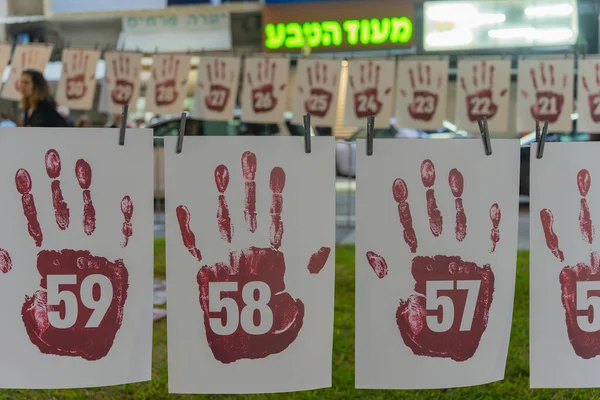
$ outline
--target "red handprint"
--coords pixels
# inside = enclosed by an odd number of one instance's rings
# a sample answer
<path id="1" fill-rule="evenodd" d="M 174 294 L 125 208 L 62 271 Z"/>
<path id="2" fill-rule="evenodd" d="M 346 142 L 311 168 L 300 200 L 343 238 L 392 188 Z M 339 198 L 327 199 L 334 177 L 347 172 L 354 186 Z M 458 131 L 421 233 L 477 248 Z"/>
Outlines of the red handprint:
<path id="1" fill-rule="evenodd" d="M 422 63 L 418 63 L 417 68 L 418 76 L 418 80 L 415 79 L 415 73 L 413 68 L 409 68 L 409 74 L 413 96 L 413 100 L 408 107 L 408 111 L 412 118 L 417 120 L 430 121 L 433 117 L 437 110 L 439 95 L 435 93 L 442 87 L 442 76 L 438 76 L 436 87 L 433 87 L 434 82 L 432 82 L 431 71 L 431 65 L 427 64 L 423 67 Z M 406 90 L 401 88 L 400 93 L 403 97 L 407 96 Z M 425 77 L 422 70 L 425 69 Z"/>
<path id="2" fill-rule="evenodd" d="M 582 82 L 583 86 L 588 93 L 588 101 L 590 112 L 591 117 L 594 122 L 600 122 L 600 64 L 595 64 L 595 73 L 596 91 L 592 92 L 588 83 L 587 77 L 582 76 Z"/>
<path id="3" fill-rule="evenodd" d="M 485 61 L 481 61 L 481 79 L 479 82 L 479 73 L 477 65 L 473 65 L 473 85 L 474 91 L 470 92 L 467 87 L 464 77 L 461 77 L 461 86 L 466 95 L 467 114 L 470 121 L 475 123 L 478 119 L 485 118 L 490 119 L 495 116 L 498 108 L 497 104 L 494 103 L 493 99 L 494 79 L 495 69 L 494 65 L 489 66 L 489 72 Z M 505 88 L 500 91 L 500 96 L 504 97 L 509 89 Z"/>
<path id="4" fill-rule="evenodd" d="M 132 98 L 135 91 L 135 83 L 139 74 L 139 69 L 137 64 L 132 65 L 131 54 L 119 53 L 118 56 L 113 56 L 112 60 L 112 64 L 114 80 L 113 88 L 111 91 L 111 98 L 114 103 L 121 106 L 128 105 Z M 106 78 L 108 84 L 112 84 L 111 79 L 110 78 Z"/>
<path id="5" fill-rule="evenodd" d="M 22 319 L 31 342 L 44 354 L 81 357 L 87 360 L 98 360 L 107 355 L 121 326 L 128 287 L 128 272 L 122 260 L 110 261 L 103 257 L 95 256 L 86 250 L 40 250 L 37 256 L 37 269 L 41 276 L 40 289 L 31 296 L 26 296 L 22 309 Z M 29 234 L 38 248 L 43 244 L 43 233 L 39 222 L 33 194 L 31 177 L 27 170 L 19 169 L 15 176 L 16 188 L 20 194 Z M 63 198 L 60 185 L 61 161 L 57 151 L 52 149 L 47 152 L 45 164 L 48 176 L 52 179 L 51 188 L 57 226 L 64 231 L 69 225 L 69 209 Z M 92 171 L 90 165 L 81 158 L 75 165 L 75 175 L 83 192 L 83 230 L 88 235 L 94 234 L 96 218 L 91 196 Z M 130 196 L 124 196 L 120 205 L 124 218 L 122 232 L 125 239 L 121 246 L 125 247 L 133 232 L 131 221 L 133 206 Z M 11 267 L 10 256 L 2 249 L 0 255 L 0 270 L 7 272 Z"/>
<path id="6" fill-rule="evenodd" d="M 413 258 L 411 271 L 415 282 L 415 294 L 405 300 L 401 300 L 396 315 L 396 321 L 404 343 L 417 355 L 452 359 L 456 361 L 464 361 L 473 357 L 488 323 L 488 316 L 494 293 L 494 274 L 489 264 L 480 267 L 473 262 L 465 261 L 457 256 L 436 255 L 432 257 L 428 256 L 417 256 Z M 404 240 L 410 248 L 411 253 L 416 253 L 418 244 L 408 200 L 408 189 L 404 180 L 397 178 L 392 185 L 392 194 L 398 205 L 398 212 L 404 232 Z M 430 229 L 433 235 L 437 237 L 442 233 L 443 219 L 437 205 L 433 187 L 437 173 L 431 160 L 425 160 L 421 166 L 421 176 L 423 184 L 427 188 L 426 199 Z M 462 197 L 464 186 L 463 175 L 456 169 L 451 169 L 448 180 L 451 191 L 455 199 L 456 216 L 455 221 L 455 236 L 458 241 L 463 241 L 467 234 L 467 219 L 463 206 Z M 500 239 L 499 228 L 501 214 L 498 204 L 493 204 L 490 210 L 492 246 L 489 253 L 494 252 Z M 366 254 L 367 260 L 380 280 L 388 274 L 386 259 L 371 251 Z"/>
<path id="7" fill-rule="evenodd" d="M 257 114 L 270 112 L 276 108 L 278 103 L 278 98 L 288 85 L 284 83 L 280 85 L 278 89 L 279 95 L 277 97 L 274 93 L 274 84 L 276 77 L 276 68 L 277 66 L 275 62 L 270 62 L 269 58 L 264 59 L 264 68 L 262 60 L 258 62 L 256 75 L 254 80 L 249 72 L 246 75 L 247 80 L 252 90 L 252 107 L 255 113 Z M 258 86 L 254 87 L 254 82 L 255 81 Z"/>
<path id="8" fill-rule="evenodd" d="M 313 67 L 307 67 L 307 75 L 310 88 L 309 95 L 305 102 L 305 111 L 310 114 L 318 117 L 323 118 L 327 115 L 330 109 L 333 98 L 333 91 L 337 89 L 338 82 L 338 78 L 336 74 L 330 77 L 328 71 L 328 64 L 317 61 L 314 67 L 314 74 L 313 71 Z M 298 91 L 303 94 L 305 89 L 301 86 L 298 86 Z M 326 85 L 331 87 L 326 89 Z"/>
<path id="9" fill-rule="evenodd" d="M 179 95 L 178 86 L 184 86 L 187 82 L 187 78 L 184 78 L 179 85 L 176 81 L 179 75 L 180 60 L 173 55 L 159 57 L 156 62 L 153 63 L 152 72 L 153 79 L 155 83 L 155 101 L 157 106 L 162 107 L 168 106 L 176 102 Z M 162 61 L 157 61 L 162 59 Z"/>
<path id="10" fill-rule="evenodd" d="M 562 296 L 562 303 L 565 310 L 565 319 L 569 340 L 576 354 L 581 358 L 589 359 L 600 355 L 600 318 L 596 317 L 598 301 L 600 294 L 600 253 L 591 250 L 589 265 L 584 262 L 580 262 L 575 265 L 566 265 L 559 274 Z M 595 233 L 587 200 L 587 195 L 591 186 L 591 176 L 588 170 L 582 168 L 577 175 L 577 185 L 581 196 L 579 220 L 580 230 L 583 241 L 592 245 Z M 543 209 L 539 212 L 547 246 L 552 254 L 563 263 L 565 259 L 564 254 L 559 246 L 559 238 L 553 229 L 554 217 L 550 209 Z"/>
<path id="11" fill-rule="evenodd" d="M 78 51 L 72 51 L 72 56 L 71 60 L 63 59 L 63 71 L 66 77 L 65 93 L 67 100 L 77 100 L 83 98 L 87 92 L 88 86 L 95 78 L 95 69 L 88 78 L 84 75 L 88 73 L 88 67 L 89 55 L 84 53 L 83 49 Z"/>
<path id="12" fill-rule="evenodd" d="M 381 64 L 374 67 L 374 63 L 370 60 L 367 67 L 367 63 L 360 63 L 360 86 L 355 85 L 354 77 L 349 77 L 349 84 L 354 93 L 354 109 L 355 113 L 358 118 L 365 118 L 369 116 L 374 116 L 378 115 L 382 108 L 382 104 L 378 96 L 380 75 L 381 71 Z M 391 92 L 392 88 L 390 85 L 384 92 L 386 96 Z"/>
<path id="13" fill-rule="evenodd" d="M 228 74 L 227 65 L 224 60 L 216 59 L 215 58 L 214 63 L 207 63 L 206 67 L 208 80 L 209 82 L 208 94 L 205 95 L 204 100 L 206 108 L 212 111 L 220 113 L 224 111 L 228 104 L 231 93 L 231 89 L 235 83 L 235 73 L 231 70 Z M 199 87 L 204 91 L 204 85 L 199 81 Z"/>
<path id="14" fill-rule="evenodd" d="M 546 73 L 546 65 L 542 62 L 540 65 L 540 71 L 541 85 L 538 85 L 538 80 L 534 68 L 529 69 L 535 93 L 536 99 L 535 103 L 530 109 L 532 117 L 536 120 L 545 121 L 552 123 L 557 121 L 561 113 L 564 102 L 564 95 L 558 92 L 561 88 L 557 87 L 557 83 L 555 77 L 554 64 L 548 64 L 549 80 Z M 567 77 L 565 73 L 562 80 L 562 89 L 565 90 L 567 83 Z M 520 94 L 525 98 L 529 98 L 529 94 L 523 89 Z"/>
<path id="15" fill-rule="evenodd" d="M 12 62 L 11 67 L 10 73 L 15 75 L 15 87 L 18 92 L 21 92 L 21 83 L 19 77 L 23 71 L 30 69 L 34 69 L 43 73 L 47 62 L 47 60 L 43 55 L 39 49 L 31 48 L 33 49 L 22 50 L 20 60 L 20 66 L 16 62 Z"/>
<path id="16" fill-rule="evenodd" d="M 295 340 L 303 324 L 305 310 L 303 302 L 286 292 L 284 277 L 286 268 L 284 254 L 280 251 L 283 235 L 283 192 L 287 178 L 284 170 L 276 166 L 270 173 L 271 207 L 270 247 L 264 248 L 251 247 L 237 251 L 230 250 L 228 261 L 209 266 L 202 266 L 197 276 L 208 344 L 216 360 L 227 364 L 243 359 L 258 359 L 282 352 Z M 215 180 L 218 192 L 217 223 L 221 238 L 231 244 L 234 232 L 225 195 L 229 182 L 229 171 L 225 165 L 219 165 L 215 171 Z M 242 154 L 242 171 L 246 183 L 245 216 L 248 231 L 256 231 L 256 194 L 254 178 L 257 167 L 256 156 L 250 152 Z M 200 263 L 202 259 L 200 251 L 196 246 L 195 236 L 190 227 L 191 216 L 187 206 L 179 205 L 176 210 L 184 245 Z M 318 274 L 325 265 L 330 253 L 330 248 L 323 247 L 310 257 L 307 268 L 309 273 Z"/>

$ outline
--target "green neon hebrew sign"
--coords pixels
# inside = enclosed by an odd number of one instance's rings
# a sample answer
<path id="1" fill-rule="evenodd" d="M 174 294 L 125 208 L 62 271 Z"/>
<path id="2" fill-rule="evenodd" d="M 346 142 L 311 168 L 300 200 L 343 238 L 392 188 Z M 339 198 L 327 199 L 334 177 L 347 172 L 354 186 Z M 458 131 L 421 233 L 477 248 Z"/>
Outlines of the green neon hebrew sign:
<path id="1" fill-rule="evenodd" d="M 290 49 L 299 49 L 307 45 L 312 48 L 319 47 L 334 47 L 342 45 L 344 38 L 349 45 L 354 46 L 359 44 L 368 45 L 379 45 L 387 43 L 393 44 L 400 43 L 406 43 L 411 39 L 413 31 L 412 21 L 406 17 L 392 17 L 394 18 L 351 20 L 340 23 L 336 21 L 308 22 L 301 24 L 296 22 L 272 24 L 265 25 L 265 47 L 272 50 L 283 48 Z"/>

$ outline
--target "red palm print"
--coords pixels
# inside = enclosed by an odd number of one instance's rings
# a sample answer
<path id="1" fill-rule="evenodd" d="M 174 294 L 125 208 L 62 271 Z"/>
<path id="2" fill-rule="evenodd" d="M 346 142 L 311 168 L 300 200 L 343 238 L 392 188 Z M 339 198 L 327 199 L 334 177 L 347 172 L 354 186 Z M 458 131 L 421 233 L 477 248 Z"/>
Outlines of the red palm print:
<path id="1" fill-rule="evenodd" d="M 474 63 L 473 68 L 472 92 L 468 88 L 465 79 L 461 76 L 460 84 L 466 95 L 465 97 L 468 117 L 471 122 L 475 122 L 481 118 L 491 119 L 496 115 L 498 108 L 493 99 L 494 81 L 495 69 L 494 65 L 487 66 L 486 61 L 482 61 L 480 67 Z M 500 97 L 504 97 L 509 89 L 505 88 L 500 91 Z M 478 73 L 480 69 L 481 74 Z"/>
<path id="2" fill-rule="evenodd" d="M 328 114 L 331 107 L 334 96 L 334 92 L 338 87 L 338 76 L 334 73 L 330 77 L 330 72 L 327 64 L 317 61 L 313 66 L 307 66 L 307 76 L 310 89 L 308 93 L 308 97 L 305 102 L 305 111 L 311 115 L 323 118 Z M 304 87 L 298 85 L 298 91 L 302 94 L 306 93 Z"/>
<path id="3" fill-rule="evenodd" d="M 489 263 L 480 268 L 476 263 L 463 260 L 459 256 L 437 255 L 433 256 L 415 256 L 412 261 L 411 273 L 415 281 L 415 293 L 407 299 L 401 299 L 396 315 L 396 322 L 403 341 L 416 355 L 443 358 L 450 358 L 456 361 L 464 361 L 470 359 L 475 354 L 483 333 L 487 329 L 488 316 L 494 293 L 494 275 Z M 413 254 L 418 251 L 418 240 L 414 229 L 412 216 L 408 200 L 409 196 L 408 188 L 404 179 L 398 178 L 393 182 L 392 189 L 393 198 L 398 204 L 398 212 L 403 231 L 404 240 Z M 444 220 L 437 206 L 434 189 L 436 177 L 436 171 L 432 160 L 424 160 L 421 166 L 421 180 L 426 190 L 425 199 L 428 211 L 430 232 L 436 237 L 441 236 Z M 463 175 L 456 169 L 452 169 L 448 176 L 448 183 L 455 200 L 455 212 L 454 233 L 457 241 L 463 241 L 468 234 L 467 219 L 463 206 L 462 198 L 464 187 Z M 499 227 L 501 216 L 499 205 L 494 203 L 490 209 L 490 217 L 492 225 L 490 236 L 492 244 L 490 253 L 494 252 L 500 239 Z M 370 250 L 366 255 L 367 260 L 377 276 L 382 279 L 388 275 L 388 267 L 386 259 Z M 453 312 L 444 313 L 445 307 L 437 303 L 438 296 L 451 299 Z"/>
<path id="4" fill-rule="evenodd" d="M 128 287 L 128 272 L 122 260 L 110 261 L 103 257 L 95 256 L 86 250 L 63 249 L 59 250 L 40 250 L 37 256 L 37 269 L 41 276 L 40 287 L 32 296 L 26 296 L 22 309 L 22 319 L 30 340 L 42 353 L 64 356 L 80 357 L 87 360 L 98 360 L 107 355 L 121 326 Z M 38 218 L 37 210 L 32 192 L 33 184 L 29 171 L 20 168 L 15 175 L 16 187 L 21 199 L 29 233 L 37 247 L 42 247 L 44 237 Z M 70 211 L 63 197 L 59 179 L 61 174 L 61 160 L 57 151 L 51 148 L 46 154 L 45 164 L 47 173 L 51 181 L 50 185 L 57 226 L 63 231 L 69 227 Z M 90 190 L 92 182 L 92 169 L 85 160 L 79 159 L 75 167 L 75 177 L 83 191 L 83 231 L 88 235 L 94 234 L 96 218 Z M 124 196 L 120 205 L 124 218 L 122 232 L 125 237 L 121 247 L 126 247 L 133 230 L 131 222 L 133 206 L 130 196 Z M 0 250 L 0 271 L 6 273 L 13 267 L 8 252 Z"/>
<path id="5" fill-rule="evenodd" d="M 586 299 L 600 294 L 600 254 L 591 250 L 589 264 L 582 262 L 572 265 L 566 265 L 559 274 L 562 296 L 562 302 L 565 312 L 565 321 L 570 342 L 576 354 L 581 358 L 589 359 L 600 355 L 600 320 L 586 305 L 582 308 L 580 303 L 582 299 Z M 577 186 L 581 197 L 580 204 L 579 224 L 582 240 L 589 245 L 593 244 L 595 233 L 587 200 L 587 196 L 591 186 L 591 176 L 588 170 L 582 168 L 577 175 Z M 559 246 L 559 237 L 553 230 L 554 216 L 550 209 L 543 209 L 539 212 L 547 246 L 551 253 L 563 263 L 566 257 Z"/>
<path id="6" fill-rule="evenodd" d="M 224 60 L 216 58 L 213 63 L 209 62 L 206 65 L 206 72 L 209 82 L 208 93 L 205 95 L 204 100 L 206 108 L 214 112 L 220 113 L 224 111 L 229 103 L 233 87 L 237 84 L 234 71 L 227 71 L 227 64 Z M 199 85 L 200 89 L 205 90 L 203 83 L 200 80 Z"/>
<path id="7" fill-rule="evenodd" d="M 379 114 L 383 105 L 379 97 L 379 89 L 381 69 L 381 64 L 376 64 L 371 60 L 360 64 L 360 72 L 359 83 L 355 83 L 354 77 L 350 76 L 349 81 L 350 87 L 354 93 L 354 107 L 355 115 L 359 118 L 365 118 L 369 116 L 375 116 Z M 392 89 L 391 85 L 383 91 L 385 95 L 389 95 Z"/>
<path id="8" fill-rule="evenodd" d="M 67 100 L 77 100 L 84 97 L 95 78 L 95 70 L 87 77 L 89 56 L 84 50 L 79 50 L 77 51 L 71 51 L 72 57 L 63 59 L 63 71 L 66 77 L 65 91 Z"/>
<path id="9" fill-rule="evenodd" d="M 113 75 L 114 83 L 108 78 L 106 78 L 108 84 L 112 84 L 111 96 L 112 102 L 120 106 L 129 105 L 135 91 L 135 83 L 140 72 L 139 69 L 139 65 L 131 60 L 132 55 L 125 53 L 119 53 L 118 56 L 112 56 L 112 63 Z"/>
<path id="10" fill-rule="evenodd" d="M 408 111 L 413 119 L 425 121 L 431 121 L 437 110 L 439 98 L 438 93 L 442 86 L 442 77 L 439 75 L 437 80 L 432 80 L 431 65 L 427 64 L 418 63 L 416 74 L 413 67 L 409 69 L 409 74 L 413 96 L 412 102 L 408 105 Z M 400 93 L 403 98 L 407 96 L 406 89 L 400 89 Z"/>
<path id="11" fill-rule="evenodd" d="M 551 62 L 548 66 L 542 61 L 539 68 L 539 74 L 540 80 L 539 80 L 533 67 L 529 70 L 535 93 L 535 104 L 531 106 L 530 111 L 532 116 L 535 120 L 546 121 L 552 123 L 557 121 L 561 113 L 564 102 L 564 96 L 562 92 L 566 88 L 567 82 L 567 76 L 563 74 L 562 79 L 557 80 L 555 76 L 555 66 Z M 522 89 L 521 94 L 524 98 L 529 98 L 529 93 Z"/>
<path id="12" fill-rule="evenodd" d="M 286 267 L 284 255 L 280 250 L 284 232 L 283 217 L 283 193 L 286 182 L 286 174 L 279 166 L 271 170 L 269 186 L 271 193 L 270 220 L 270 247 L 264 248 L 251 247 L 241 250 L 230 250 L 228 261 L 217 263 L 213 266 L 202 266 L 197 275 L 200 294 L 200 305 L 204 314 L 204 323 L 209 346 L 216 360 L 227 364 L 243 359 L 258 359 L 282 352 L 295 340 L 303 325 L 305 311 L 303 302 L 286 292 L 284 277 Z M 225 194 L 229 185 L 229 170 L 224 164 L 215 168 L 215 181 L 218 193 L 217 225 L 222 240 L 230 243 L 235 235 Z M 257 227 L 255 172 L 257 168 L 256 155 L 245 151 L 241 161 L 246 191 L 244 212 L 247 230 L 254 233 Z M 187 206 L 179 205 L 176 211 L 184 245 L 198 261 L 202 262 L 202 255 L 196 244 L 195 236 L 190 227 L 191 215 Z M 322 247 L 307 260 L 309 273 L 317 274 L 324 268 L 330 253 L 330 248 Z M 224 298 L 233 299 L 241 313 L 233 315 L 218 305 Z"/>
<path id="13" fill-rule="evenodd" d="M 175 103 L 179 97 L 179 92 L 177 88 L 186 84 L 188 79 L 184 78 L 181 83 L 176 82 L 179 76 L 179 70 L 181 61 L 173 55 L 156 58 L 152 70 L 152 74 L 155 85 L 155 101 L 157 106 L 161 107 L 165 107 Z"/>
<path id="14" fill-rule="evenodd" d="M 252 99 L 251 100 L 254 113 L 258 114 L 267 113 L 273 110 L 277 107 L 280 96 L 288 85 L 284 83 L 279 86 L 277 96 L 275 93 L 275 83 L 277 67 L 276 62 L 272 61 L 268 58 L 263 61 L 259 61 L 254 78 L 250 72 L 246 73 L 246 77 L 247 81 L 250 86 Z"/>
<path id="15" fill-rule="evenodd" d="M 591 119 L 595 122 L 600 122 L 600 64 L 595 64 L 595 80 L 596 86 L 593 92 L 590 88 L 588 80 L 586 76 L 582 76 L 582 83 L 584 88 L 588 93 L 588 103 L 590 111 Z"/>

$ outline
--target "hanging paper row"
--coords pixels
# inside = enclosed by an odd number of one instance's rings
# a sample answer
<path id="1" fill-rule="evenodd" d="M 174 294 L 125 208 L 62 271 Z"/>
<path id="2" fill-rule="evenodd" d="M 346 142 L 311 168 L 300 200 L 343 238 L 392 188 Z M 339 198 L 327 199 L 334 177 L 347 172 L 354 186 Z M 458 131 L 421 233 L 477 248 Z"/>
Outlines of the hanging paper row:
<path id="1" fill-rule="evenodd" d="M 347 79 L 344 119 L 345 126 L 364 126 L 367 117 L 375 115 L 377 128 L 389 128 L 392 116 L 399 127 L 429 130 L 439 129 L 451 113 L 459 129 L 477 132 L 477 119 L 487 118 L 490 133 L 507 132 L 510 107 L 516 107 L 517 131 L 530 131 L 535 120 L 548 121 L 551 132 L 571 131 L 574 108 L 574 60 L 572 56 L 538 58 L 523 57 L 519 60 L 517 93 L 510 95 L 511 59 L 499 57 L 461 58 L 458 63 L 455 110 L 447 110 L 448 58 L 407 58 L 399 60 L 351 59 L 344 74 L 341 60 L 310 58 L 299 59 L 295 79 L 291 79 L 289 57 L 246 57 L 243 67 L 241 57 L 217 57 L 201 56 L 196 79 L 194 117 L 210 120 L 231 120 L 238 100 L 238 90 L 241 86 L 242 119 L 247 122 L 264 123 L 280 123 L 288 106 L 289 90 L 293 96 L 293 122 L 301 124 L 303 114 L 310 113 L 316 126 L 332 126 L 336 124 L 341 80 Z M 146 111 L 161 114 L 182 113 L 188 92 L 191 55 L 185 54 L 157 54 L 153 56 L 150 79 L 146 89 Z M 106 63 L 105 82 L 100 100 L 99 111 L 119 113 L 124 104 L 135 106 L 140 93 L 142 60 L 141 53 L 107 52 L 104 56 Z M 63 71 L 57 93 L 57 101 L 74 109 L 89 109 L 93 107 L 97 62 L 101 54 L 99 50 L 65 49 L 62 57 Z M 576 106 L 579 115 L 578 130 L 582 132 L 600 132 L 600 57 L 582 56 L 578 60 L 578 93 Z M 19 101 L 18 76 L 24 69 L 32 68 L 43 71 L 53 47 L 45 45 L 23 45 L 16 48 L 9 77 L 2 91 L 2 97 Z M 4 69 L 9 62 L 10 46 L 0 46 L 0 66 Z"/>
<path id="2" fill-rule="evenodd" d="M 165 154 L 169 391 L 183 393 L 238 393 L 295 391 L 331 387 L 335 272 L 335 143 L 332 137 L 313 138 L 312 151 L 306 154 L 302 138 L 238 138 L 188 137 L 178 155 L 175 137 L 165 139 Z M 125 145 L 119 146 L 117 129 L 54 130 L 27 128 L 0 130 L 0 202 L 2 209 L 0 231 L 0 388 L 68 388 L 112 385 L 151 380 L 153 305 L 153 131 L 128 129 Z M 460 387 L 487 383 L 504 378 L 512 319 L 519 210 L 519 140 L 492 140 L 493 155 L 486 156 L 479 140 L 375 140 L 373 154 L 367 157 L 365 141 L 358 142 L 356 209 L 356 387 L 361 388 L 396 389 Z M 548 143 L 542 160 L 531 151 L 531 386 L 536 387 L 599 387 L 600 330 L 600 256 L 593 245 L 596 238 L 594 224 L 600 192 L 591 179 L 600 175 L 600 143 Z"/>

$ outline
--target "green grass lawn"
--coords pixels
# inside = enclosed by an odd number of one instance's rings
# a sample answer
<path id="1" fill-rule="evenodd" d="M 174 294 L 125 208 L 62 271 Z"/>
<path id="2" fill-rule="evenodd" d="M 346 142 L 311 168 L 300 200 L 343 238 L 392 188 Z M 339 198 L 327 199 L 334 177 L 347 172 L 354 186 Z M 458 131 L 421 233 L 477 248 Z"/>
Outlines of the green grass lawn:
<path id="1" fill-rule="evenodd" d="M 516 294 L 512 333 L 505 380 L 492 384 L 469 388 L 441 390 L 406 391 L 354 390 L 354 247 L 346 246 L 337 248 L 336 259 L 336 290 L 333 362 L 333 388 L 314 391 L 272 395 L 238 396 L 251 399 L 315 399 L 326 398 L 353 399 L 357 398 L 372 399 L 439 399 L 520 399 L 524 398 L 541 399 L 583 399 L 600 398 L 600 390 L 529 390 L 528 340 L 529 285 L 528 252 L 520 252 L 518 258 Z M 213 399 L 233 398 L 236 396 L 180 396 L 167 394 L 167 341 L 166 322 L 164 319 L 154 324 L 153 377 L 152 382 L 96 389 L 78 390 L 36 390 L 32 391 L 16 390 L 0 390 L 0 399 L 162 399 L 194 398 Z M 165 263 L 164 240 L 157 240 L 155 244 L 155 276 L 159 279 L 165 279 Z"/>

